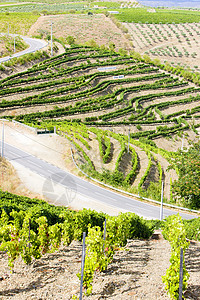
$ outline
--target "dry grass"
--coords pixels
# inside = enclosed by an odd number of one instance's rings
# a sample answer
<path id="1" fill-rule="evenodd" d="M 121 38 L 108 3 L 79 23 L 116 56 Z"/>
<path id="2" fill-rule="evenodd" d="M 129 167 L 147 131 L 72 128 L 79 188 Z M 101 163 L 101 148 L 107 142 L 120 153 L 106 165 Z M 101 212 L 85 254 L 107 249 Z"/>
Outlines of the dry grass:
<path id="1" fill-rule="evenodd" d="M 93 39 L 98 45 L 104 45 L 108 46 L 110 42 L 116 44 L 116 49 L 123 48 L 127 48 L 128 42 L 121 31 L 110 19 L 101 14 L 91 16 L 85 15 L 74 15 L 66 14 L 68 15 L 45 16 L 41 16 L 29 31 L 28 35 L 38 35 L 38 33 L 49 34 L 50 32 L 50 21 L 52 20 L 54 24 L 53 27 L 53 35 L 58 38 L 65 38 L 70 35 L 76 38 L 76 43 L 84 43 L 89 41 Z"/>
<path id="2" fill-rule="evenodd" d="M 24 186 L 17 174 L 17 173 L 12 165 L 7 160 L 0 158 L 0 189 L 4 191 L 9 191 L 7 192 L 13 193 L 18 195 L 27 196 L 33 198 L 42 198 L 38 196 L 40 195 L 31 192 Z"/>

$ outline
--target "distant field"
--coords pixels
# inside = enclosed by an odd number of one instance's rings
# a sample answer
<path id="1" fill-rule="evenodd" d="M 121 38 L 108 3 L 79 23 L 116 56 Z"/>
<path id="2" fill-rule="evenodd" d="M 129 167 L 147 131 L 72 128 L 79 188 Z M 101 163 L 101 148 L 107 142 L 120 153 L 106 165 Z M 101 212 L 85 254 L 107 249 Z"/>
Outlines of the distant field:
<path id="1" fill-rule="evenodd" d="M 16 2 L 0 2 L 0 5 L 13 4 L 18 3 Z"/>
<path id="2" fill-rule="evenodd" d="M 157 23 L 155 24 L 162 23 L 187 23 L 200 22 L 200 12 L 198 11 L 182 10 L 156 9 L 155 12 L 149 12 L 148 9 L 144 8 L 131 8 L 129 9 L 125 8 L 124 10 L 120 9 L 120 13 L 115 15 L 115 16 L 118 20 L 122 22 L 137 23 Z"/>
<path id="3" fill-rule="evenodd" d="M 27 34 L 27 33 L 32 25 L 35 23 L 39 16 L 40 15 L 29 13 L 11 13 L 9 14 L 0 14 L 0 32 L 6 33 L 8 30 L 8 23 L 9 25 L 9 32 L 11 33 L 24 34 L 22 35 Z"/>
<path id="4" fill-rule="evenodd" d="M 147 54 L 152 58 L 158 58 L 161 60 L 166 60 L 170 62 L 175 64 L 179 63 L 188 65 L 193 68 L 200 71 L 200 56 L 199 52 L 200 42 L 200 24 L 198 23 L 167 24 L 141 24 L 125 23 L 125 25 L 129 31 L 133 41 L 134 49 L 140 53 Z"/>
<path id="5" fill-rule="evenodd" d="M 86 0 L 85 2 L 81 1 L 83 2 L 55 3 L 23 3 L 23 2 L 18 5 L 8 5 L 0 6 L 0 12 L 36 12 L 36 11 L 41 13 L 60 13 L 60 14 L 68 12 L 72 10 L 77 13 L 79 12 L 87 11 L 88 9 L 93 10 L 94 8 L 95 12 L 100 12 L 105 9 L 105 10 L 110 9 L 116 9 L 120 8 L 121 4 L 120 2 L 93 2 L 89 4 Z"/>
<path id="6" fill-rule="evenodd" d="M 41 16 L 31 29 L 28 34 L 34 36 L 40 34 L 46 35 L 50 34 L 50 25 L 51 19 L 54 23 L 53 28 L 53 35 L 58 38 L 65 38 L 70 35 L 76 38 L 76 43 L 84 43 L 93 39 L 96 43 L 100 45 L 104 44 L 108 46 L 110 42 L 111 43 L 115 43 L 116 48 L 126 47 L 127 41 L 124 37 L 122 33 L 111 20 L 103 15 L 94 15 L 92 16 L 84 14 L 78 14 L 80 15 L 72 14 L 64 14 L 66 15 L 45 16 Z"/>
<path id="7" fill-rule="evenodd" d="M 24 3 L 22 2 L 38 3 L 49 3 L 47 4 L 53 3 L 51 4 L 56 3 L 67 3 L 71 2 L 69 3 L 74 2 L 82 2 L 82 0 L 81 1 L 75 0 L 66 1 L 64 0 L 41 0 L 43 1 L 39 0 L 27 0 L 29 1 L 25 0 L 20 0 L 16 2 L 20 2 Z"/>
<path id="8" fill-rule="evenodd" d="M 4 6 L 0 7 L 0 12 L 6 12 L 4 11 L 15 12 L 41 12 L 43 13 L 45 11 L 49 13 L 53 12 L 55 13 L 56 12 L 61 13 L 66 12 L 70 10 L 83 10 L 86 4 L 88 3 L 84 2 L 79 2 L 77 3 L 58 3 L 48 4 L 50 3 L 39 4 L 35 3 L 31 4 L 24 4 L 9 6 Z"/>

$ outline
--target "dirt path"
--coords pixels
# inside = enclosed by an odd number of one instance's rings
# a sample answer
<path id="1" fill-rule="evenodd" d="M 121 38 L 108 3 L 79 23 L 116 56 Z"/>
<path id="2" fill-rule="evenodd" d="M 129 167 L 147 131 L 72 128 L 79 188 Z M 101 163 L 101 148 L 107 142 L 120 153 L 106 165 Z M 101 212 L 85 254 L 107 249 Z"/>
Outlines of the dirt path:
<path id="1" fill-rule="evenodd" d="M 98 273 L 95 274 L 93 286 L 93 293 L 88 297 L 83 297 L 84 300 L 110 299 L 115 300 L 123 300 L 144 299 L 148 300 L 169 299 L 162 283 L 162 278 L 170 264 L 169 262 L 170 254 L 170 247 L 168 242 L 162 239 L 162 236 L 156 234 L 156 238 L 149 241 L 141 240 L 130 240 L 124 250 L 119 251 L 115 254 L 113 262 L 109 266 L 106 272 Z M 80 282 L 76 275 L 80 271 L 81 261 L 81 243 L 75 241 L 68 247 L 62 247 L 58 252 L 51 254 L 47 254 L 39 260 L 27 266 L 20 260 L 16 261 L 14 271 L 11 275 L 7 266 L 7 261 L 6 254 L 0 254 L 0 299 L 13 299 L 17 300 L 34 299 L 63 299 L 68 300 L 72 299 L 72 295 L 79 295 Z M 190 275 L 188 290 L 185 295 L 187 299 L 200 299 L 200 285 L 199 281 L 200 275 L 200 245 L 196 243 L 191 245 L 186 255 L 186 261 L 187 269 Z"/>

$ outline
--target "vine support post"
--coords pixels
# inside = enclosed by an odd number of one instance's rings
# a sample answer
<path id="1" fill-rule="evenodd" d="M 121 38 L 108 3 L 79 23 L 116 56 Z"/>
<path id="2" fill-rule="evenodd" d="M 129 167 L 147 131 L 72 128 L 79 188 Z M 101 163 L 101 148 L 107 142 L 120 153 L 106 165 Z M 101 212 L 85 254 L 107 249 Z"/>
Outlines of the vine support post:
<path id="1" fill-rule="evenodd" d="M 29 250 L 30 248 L 30 235 L 31 223 L 31 219 L 29 217 Z"/>
<path id="2" fill-rule="evenodd" d="M 129 154 L 130 142 L 130 128 L 129 126 L 128 135 L 128 152 Z"/>
<path id="3" fill-rule="evenodd" d="M 182 143 L 181 150 L 183 150 L 184 144 L 184 135 L 183 133 Z"/>
<path id="4" fill-rule="evenodd" d="M 181 248 L 180 255 L 180 266 L 179 281 L 179 300 L 182 300 L 182 296 L 183 282 L 183 248 Z"/>
<path id="5" fill-rule="evenodd" d="M 104 251 L 105 246 L 106 232 L 106 220 L 105 218 L 104 227 L 104 231 L 103 240 L 104 238 L 103 251 Z"/>
<path id="6" fill-rule="evenodd" d="M 1 154 L 3 160 L 4 154 L 4 123 L 3 121 L 2 130 L 2 137 L 1 150 Z"/>
<path id="7" fill-rule="evenodd" d="M 51 57 L 53 57 L 53 23 L 51 20 Z"/>
<path id="8" fill-rule="evenodd" d="M 15 52 L 15 34 L 14 36 L 14 54 Z"/>
<path id="9" fill-rule="evenodd" d="M 163 216 L 163 201 L 164 187 L 164 181 L 162 181 L 162 186 L 161 195 L 161 199 L 160 214 L 160 219 L 162 222 Z"/>
<path id="10" fill-rule="evenodd" d="M 80 295 L 79 300 L 82 300 L 82 296 L 83 282 L 84 271 L 85 259 L 85 240 L 86 234 L 87 233 L 83 232 L 83 239 L 82 250 L 82 254 L 81 269 L 81 276 L 80 291 Z"/>

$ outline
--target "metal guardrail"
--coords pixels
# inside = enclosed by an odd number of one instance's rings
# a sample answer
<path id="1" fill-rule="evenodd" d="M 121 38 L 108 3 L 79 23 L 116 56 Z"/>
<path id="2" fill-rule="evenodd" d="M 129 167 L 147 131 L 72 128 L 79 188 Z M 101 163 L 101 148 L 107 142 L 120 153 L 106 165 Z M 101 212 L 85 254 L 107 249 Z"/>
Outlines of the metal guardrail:
<path id="1" fill-rule="evenodd" d="M 32 131 L 36 134 L 38 135 L 39 134 L 52 134 L 52 133 L 56 134 L 56 128 L 55 125 L 53 130 L 49 130 L 45 128 L 41 129 L 35 128 L 37 127 L 32 127 L 30 126 L 15 120 L 12 120 L 13 123 L 16 124 L 20 125 Z M 7 121 L 9 121 L 8 119 Z"/>
<path id="2" fill-rule="evenodd" d="M 13 120 L 11 121 L 15 124 L 16 124 L 20 125 L 32 131 L 37 134 L 37 128 L 32 127 L 23 123 Z"/>

